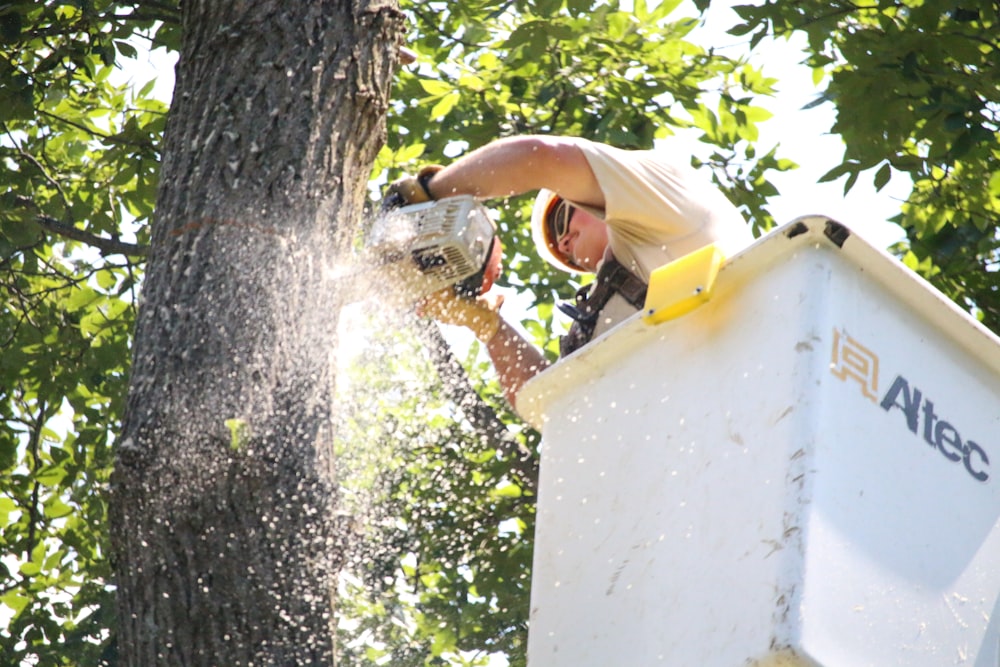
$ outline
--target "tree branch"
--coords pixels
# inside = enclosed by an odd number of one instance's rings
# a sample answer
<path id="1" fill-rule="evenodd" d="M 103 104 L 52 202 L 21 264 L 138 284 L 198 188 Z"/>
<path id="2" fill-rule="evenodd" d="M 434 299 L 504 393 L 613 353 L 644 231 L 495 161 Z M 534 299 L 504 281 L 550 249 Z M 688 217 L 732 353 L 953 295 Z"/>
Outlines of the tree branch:
<path id="1" fill-rule="evenodd" d="M 37 109 L 36 113 L 46 116 L 55 121 L 60 122 L 83 132 L 85 132 L 104 141 L 122 146 L 131 146 L 140 147 L 154 152 L 157 150 L 155 145 L 150 142 L 140 141 L 128 141 L 124 140 L 117 134 L 113 135 L 102 132 L 94 128 L 69 120 L 43 109 Z"/>
<path id="2" fill-rule="evenodd" d="M 39 413 L 31 428 L 28 445 L 31 456 L 31 476 L 36 475 L 42 466 L 40 451 L 42 432 L 46 419 L 46 403 L 42 399 L 39 406 Z M 25 553 L 25 560 L 29 562 L 37 540 L 37 523 L 40 519 L 39 506 L 40 483 L 34 479 L 32 486 L 30 505 L 28 509 L 29 519 L 27 542 Z"/>
<path id="3" fill-rule="evenodd" d="M 45 231 L 62 236 L 69 239 L 81 242 L 96 248 L 104 254 L 119 254 L 135 257 L 145 257 L 148 252 L 148 246 L 124 242 L 95 235 L 58 220 L 45 214 L 39 213 L 34 219 Z M 27 197 L 15 195 L 15 201 L 22 206 L 29 207 L 38 212 L 39 208 L 34 201 Z M 58 188 L 58 184 L 53 179 L 49 180 Z M 27 154 L 28 159 L 35 159 Z"/>
<path id="4" fill-rule="evenodd" d="M 148 246 L 130 243 L 97 236 L 67 224 L 45 215 L 38 215 L 35 220 L 45 230 L 72 240 L 78 241 L 99 249 L 103 254 L 120 254 L 128 256 L 146 256 L 148 252 Z"/>

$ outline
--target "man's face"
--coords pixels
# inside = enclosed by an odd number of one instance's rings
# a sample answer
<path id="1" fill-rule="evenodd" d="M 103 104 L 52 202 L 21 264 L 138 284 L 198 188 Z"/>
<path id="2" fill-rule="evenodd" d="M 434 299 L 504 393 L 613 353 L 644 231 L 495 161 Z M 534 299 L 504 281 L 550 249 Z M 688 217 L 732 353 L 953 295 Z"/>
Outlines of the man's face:
<path id="1" fill-rule="evenodd" d="M 575 207 L 571 207 L 568 223 L 565 227 L 565 232 L 557 240 L 557 248 L 562 257 L 584 270 L 596 273 L 599 262 L 603 259 L 608 243 L 607 227 L 604 222 L 582 209 Z"/>

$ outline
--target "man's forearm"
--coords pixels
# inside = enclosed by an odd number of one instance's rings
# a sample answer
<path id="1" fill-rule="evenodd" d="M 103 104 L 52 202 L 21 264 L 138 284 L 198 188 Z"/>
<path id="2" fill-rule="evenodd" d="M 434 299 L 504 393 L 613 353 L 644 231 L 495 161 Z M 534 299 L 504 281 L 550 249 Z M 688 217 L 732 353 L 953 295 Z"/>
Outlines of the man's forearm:
<path id="1" fill-rule="evenodd" d="M 518 331 L 505 321 L 501 320 L 499 328 L 486 344 L 488 353 L 497 373 L 506 398 L 516 410 L 516 396 L 522 386 L 539 372 L 547 368 L 549 364 L 542 354 L 540 350 L 523 338 Z"/>

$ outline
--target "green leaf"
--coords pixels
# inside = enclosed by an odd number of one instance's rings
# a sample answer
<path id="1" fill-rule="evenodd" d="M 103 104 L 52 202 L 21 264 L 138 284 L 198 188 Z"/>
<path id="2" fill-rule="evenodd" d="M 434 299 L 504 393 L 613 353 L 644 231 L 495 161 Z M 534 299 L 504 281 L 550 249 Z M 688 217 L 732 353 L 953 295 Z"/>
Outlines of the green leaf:
<path id="1" fill-rule="evenodd" d="M 995 198 L 1000 199 L 1000 171 L 994 171 L 990 176 L 988 184 L 990 195 Z"/>
<path id="2" fill-rule="evenodd" d="M 890 164 L 886 163 L 879 169 L 874 178 L 874 184 L 876 191 L 880 191 L 891 180 L 891 168 Z"/>
<path id="3" fill-rule="evenodd" d="M 453 91 L 453 86 L 447 81 L 427 79 L 421 79 L 419 82 L 424 91 L 434 97 L 445 95 Z"/>
<path id="4" fill-rule="evenodd" d="M 233 451 L 238 451 L 243 448 L 250 437 L 250 426 L 243 419 L 226 419 L 223 424 L 230 430 L 230 449 Z"/>
<path id="5" fill-rule="evenodd" d="M 817 183 L 831 182 L 846 174 L 856 174 L 858 170 L 858 165 L 853 162 L 845 162 L 830 170 L 824 174 L 818 179 Z"/>
<path id="6" fill-rule="evenodd" d="M 500 485 L 493 490 L 493 494 L 498 497 L 505 498 L 517 498 L 522 496 L 522 489 L 516 485 L 508 482 Z"/>
<path id="7" fill-rule="evenodd" d="M 456 91 L 445 95 L 433 106 L 430 112 L 430 120 L 437 120 L 448 114 L 458 103 L 461 97 L 460 93 Z"/>
<path id="8" fill-rule="evenodd" d="M 16 618 L 28 605 L 31 601 L 31 598 L 23 593 L 19 589 L 14 589 L 0 596 L 0 600 L 6 607 L 12 611 Z"/>
<path id="9" fill-rule="evenodd" d="M 47 466 L 34 475 L 34 480 L 43 486 L 54 487 L 60 484 L 65 477 L 66 473 L 65 469 L 59 466 Z"/>
<path id="10" fill-rule="evenodd" d="M 46 502 L 44 508 L 45 516 L 50 519 L 59 519 L 70 515 L 74 513 L 74 509 L 57 497 L 53 497 Z"/>
<path id="11" fill-rule="evenodd" d="M 126 41 L 116 40 L 114 43 L 117 50 L 123 57 L 130 59 L 135 59 L 138 55 L 137 49 Z M 150 91 L 144 88 L 139 95 L 141 97 L 146 97 Z"/>
<path id="12" fill-rule="evenodd" d="M 23 29 L 23 20 L 21 14 L 14 11 L 10 11 L 0 15 L 0 39 L 6 42 L 15 42 L 20 36 Z"/>
<path id="13" fill-rule="evenodd" d="M 853 171 L 848 173 L 848 177 L 845 182 L 844 191 L 845 196 L 853 187 L 855 185 L 860 173 L 859 171 Z"/>
<path id="14" fill-rule="evenodd" d="M 4 526 L 8 526 L 10 522 L 10 515 L 17 510 L 17 506 L 12 499 L 6 496 L 0 496 L 0 525 Z"/>
<path id="15" fill-rule="evenodd" d="M 114 288 L 118 281 L 117 277 L 111 270 L 106 270 L 104 271 L 98 271 L 95 275 L 95 279 L 100 287 L 105 290 L 110 290 Z"/>
<path id="16" fill-rule="evenodd" d="M 136 97 L 143 98 L 148 97 L 153 90 L 156 84 L 156 79 L 150 79 L 139 91 Z M 134 55 L 129 57 L 135 57 Z"/>
<path id="17" fill-rule="evenodd" d="M 735 26 L 734 26 L 727 30 L 727 33 L 734 36 L 741 36 L 747 34 L 755 28 L 749 24 L 740 24 Z"/>
<path id="18" fill-rule="evenodd" d="M 76 312 L 90 307 L 96 303 L 104 300 L 104 297 L 88 286 L 79 286 L 71 292 L 70 297 L 65 301 L 65 306 L 69 312 Z"/>
<path id="19" fill-rule="evenodd" d="M 417 143 L 405 146 L 395 153 L 394 158 L 395 162 L 402 164 L 407 164 L 421 157 L 426 149 L 426 145 L 422 143 Z"/>
<path id="20" fill-rule="evenodd" d="M 943 125 L 946 130 L 952 132 L 957 132 L 965 129 L 968 127 L 968 123 L 964 113 L 958 112 L 949 114 L 944 118 Z"/>

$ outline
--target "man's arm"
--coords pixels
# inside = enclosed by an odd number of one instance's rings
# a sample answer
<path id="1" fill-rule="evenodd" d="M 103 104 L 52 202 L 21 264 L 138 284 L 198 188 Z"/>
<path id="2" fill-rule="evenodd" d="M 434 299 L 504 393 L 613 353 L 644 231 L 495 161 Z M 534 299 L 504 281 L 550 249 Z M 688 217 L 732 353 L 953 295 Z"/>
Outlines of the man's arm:
<path id="1" fill-rule="evenodd" d="M 404 199 L 410 203 L 459 195 L 472 195 L 480 199 L 510 196 L 545 188 L 577 203 L 603 209 L 605 202 L 604 196 L 580 144 L 583 140 L 565 137 L 527 135 L 500 139 L 475 150 L 444 168 L 427 168 L 426 177 L 404 179 L 393 187 L 405 192 Z M 506 398 L 516 408 L 516 394 L 526 382 L 549 365 L 542 352 L 526 340 L 498 314 L 500 302 L 485 295 L 473 300 L 458 298 L 449 287 L 425 300 L 419 308 L 423 313 L 439 321 L 467 327 L 484 343 Z"/>
<path id="2" fill-rule="evenodd" d="M 472 299 L 460 298 L 451 288 L 446 288 L 422 300 L 417 311 L 442 323 L 465 327 L 470 330 L 485 347 L 495 369 L 506 399 L 516 408 L 516 396 L 521 386 L 549 365 L 542 352 L 522 337 L 514 327 L 504 320 L 499 311 L 504 299 L 496 294 L 488 294 Z"/>
<path id="3" fill-rule="evenodd" d="M 486 343 L 487 351 L 496 371 L 507 401 L 516 409 L 516 395 L 525 383 L 549 365 L 540 350 L 523 338 L 515 328 L 501 318 L 496 333 Z"/>
<path id="4" fill-rule="evenodd" d="M 586 157 L 578 145 L 581 140 L 569 137 L 527 135 L 500 139 L 475 150 L 435 173 L 427 185 L 431 195 L 436 199 L 463 194 L 473 195 L 481 199 L 511 196 L 543 188 L 547 188 L 574 202 L 599 208 L 604 207 L 604 197 Z"/>

